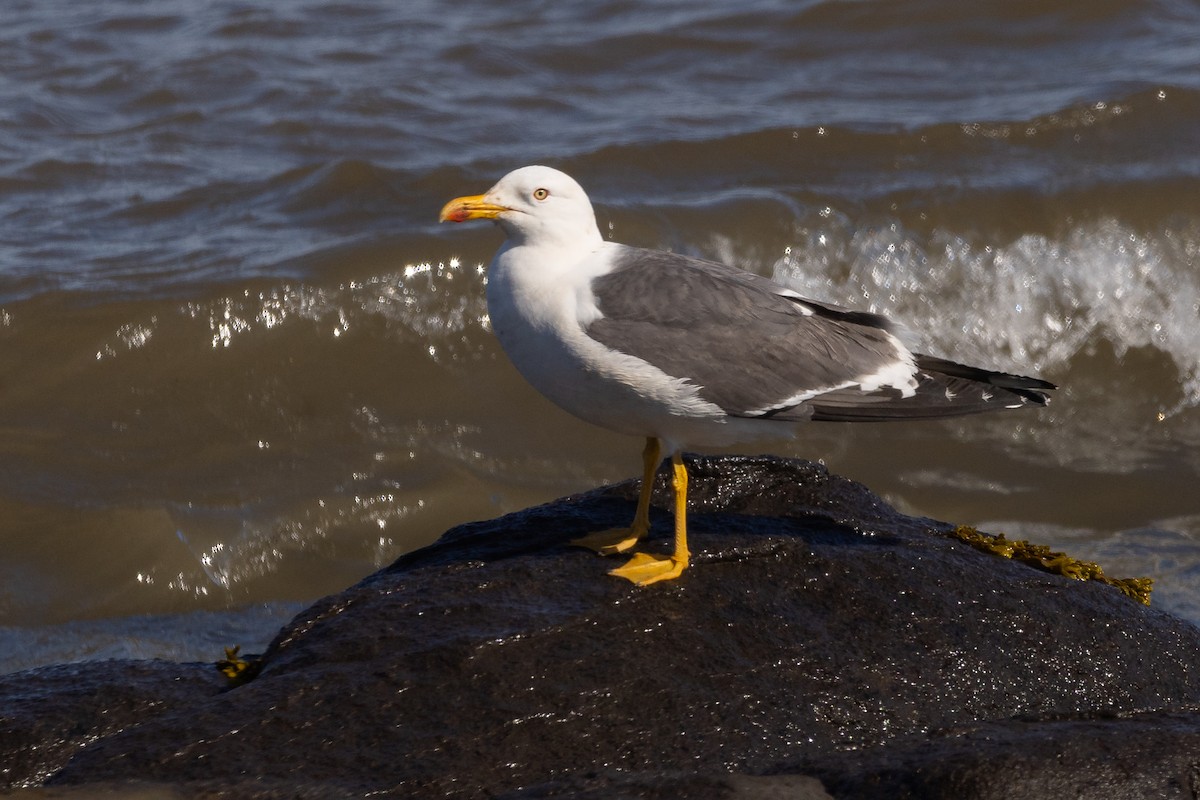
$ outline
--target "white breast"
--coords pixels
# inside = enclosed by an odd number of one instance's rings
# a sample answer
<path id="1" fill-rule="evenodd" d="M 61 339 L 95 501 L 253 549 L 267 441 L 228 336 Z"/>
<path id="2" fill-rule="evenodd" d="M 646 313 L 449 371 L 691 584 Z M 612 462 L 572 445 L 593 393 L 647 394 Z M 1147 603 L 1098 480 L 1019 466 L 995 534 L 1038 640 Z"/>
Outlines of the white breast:
<path id="1" fill-rule="evenodd" d="M 658 436 L 668 440 L 703 442 L 713 437 L 697 438 L 688 432 L 700 421 L 706 430 L 726 418 L 721 409 L 700 397 L 696 386 L 682 379 L 672 377 L 641 359 L 613 351 L 586 336 L 583 326 L 600 316 L 589 287 L 592 279 L 610 269 L 606 251 L 614 246 L 604 243 L 580 260 L 564 253 L 536 251 L 528 246 L 502 247 L 490 266 L 487 299 L 494 332 L 512 362 L 531 385 L 563 409 L 584 420 L 612 430 L 638 436 Z"/>

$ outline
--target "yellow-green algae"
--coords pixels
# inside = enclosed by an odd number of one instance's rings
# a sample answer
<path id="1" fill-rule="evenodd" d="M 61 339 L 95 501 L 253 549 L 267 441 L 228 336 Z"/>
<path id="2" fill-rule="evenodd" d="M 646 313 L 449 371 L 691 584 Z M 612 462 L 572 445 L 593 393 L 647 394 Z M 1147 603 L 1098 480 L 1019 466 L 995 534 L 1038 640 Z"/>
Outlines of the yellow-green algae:
<path id="1" fill-rule="evenodd" d="M 1149 606 L 1153 579 L 1148 577 L 1134 578 L 1112 578 L 1105 575 L 1101 566 L 1093 562 L 1079 560 L 1060 552 L 1052 551 L 1048 546 L 1035 544 L 1022 540 L 1008 540 L 1003 533 L 992 535 L 986 534 L 969 525 L 959 525 L 952 531 L 955 537 L 979 549 L 1078 580 L 1093 580 L 1113 586 L 1130 598 Z"/>
<path id="2" fill-rule="evenodd" d="M 248 660 L 239 656 L 240 645 L 225 648 L 225 658 L 216 662 L 216 667 L 227 679 L 231 686 L 237 686 L 247 682 L 257 675 L 261 665 L 258 659 Z"/>

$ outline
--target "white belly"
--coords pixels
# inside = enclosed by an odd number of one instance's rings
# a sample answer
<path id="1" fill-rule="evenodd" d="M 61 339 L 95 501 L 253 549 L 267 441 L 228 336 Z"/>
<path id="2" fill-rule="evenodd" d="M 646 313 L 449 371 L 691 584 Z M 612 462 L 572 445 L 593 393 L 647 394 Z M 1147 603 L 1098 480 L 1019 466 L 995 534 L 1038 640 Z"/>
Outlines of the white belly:
<path id="1" fill-rule="evenodd" d="M 642 359 L 613 351 L 585 335 L 582 321 L 595 319 L 598 314 L 590 294 L 587 266 L 549 276 L 543 270 L 533 276 L 522 271 L 520 262 L 506 261 L 503 249 L 489 269 L 488 303 L 493 331 L 515 367 L 534 388 L 566 411 L 590 423 L 627 435 L 659 437 L 671 449 L 685 445 L 722 445 L 769 435 L 789 435 L 790 427 L 754 421 L 728 418 L 719 407 L 701 398 L 694 383 L 668 375 Z"/>

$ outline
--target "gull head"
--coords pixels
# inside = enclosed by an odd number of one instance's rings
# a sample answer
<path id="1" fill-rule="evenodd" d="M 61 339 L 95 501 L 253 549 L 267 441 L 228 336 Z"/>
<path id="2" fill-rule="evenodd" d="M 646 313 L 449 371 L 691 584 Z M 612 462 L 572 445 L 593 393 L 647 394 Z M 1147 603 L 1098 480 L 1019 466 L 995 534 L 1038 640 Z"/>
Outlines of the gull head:
<path id="1" fill-rule="evenodd" d="M 514 244 L 584 244 L 601 239 L 590 201 L 581 186 L 567 174 L 549 167 L 536 165 L 519 168 L 507 174 L 484 194 L 457 198 L 444 205 L 438 221 L 462 222 L 477 219 L 489 219 L 496 222 Z"/>

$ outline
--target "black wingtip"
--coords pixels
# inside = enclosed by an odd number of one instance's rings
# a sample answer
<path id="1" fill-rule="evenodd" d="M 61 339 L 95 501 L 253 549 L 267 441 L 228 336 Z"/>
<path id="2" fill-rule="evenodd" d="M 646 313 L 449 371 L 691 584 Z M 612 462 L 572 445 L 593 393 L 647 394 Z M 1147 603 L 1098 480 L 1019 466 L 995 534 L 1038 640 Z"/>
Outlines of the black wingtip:
<path id="1" fill-rule="evenodd" d="M 1032 406 L 1046 406 L 1051 400 L 1049 393 L 1058 386 L 1042 379 L 982 369 L 947 360 L 918 354 L 916 358 L 918 386 L 914 394 L 906 396 L 893 389 L 864 394 L 853 390 L 835 391 L 814 399 L 811 404 L 813 421 L 878 421 L 912 419 L 929 419 Z"/>
<path id="2" fill-rule="evenodd" d="M 918 369 L 951 377 L 956 377 L 987 384 L 1029 396 L 1032 401 L 1036 396 L 1041 398 L 1041 404 L 1045 404 L 1049 397 L 1046 392 L 1058 389 L 1056 384 L 1039 378 L 989 370 L 970 366 L 944 359 L 916 353 L 916 364 Z"/>

